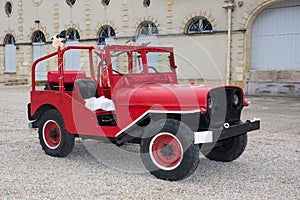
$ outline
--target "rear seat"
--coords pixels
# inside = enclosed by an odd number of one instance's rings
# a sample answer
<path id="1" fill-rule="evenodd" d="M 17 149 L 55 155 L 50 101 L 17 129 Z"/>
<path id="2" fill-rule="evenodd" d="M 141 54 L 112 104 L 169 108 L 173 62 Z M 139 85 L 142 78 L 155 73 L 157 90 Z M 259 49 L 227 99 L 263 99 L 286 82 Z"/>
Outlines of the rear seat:
<path id="1" fill-rule="evenodd" d="M 74 70 L 70 70 L 68 71 L 64 71 L 64 91 L 70 92 L 74 90 L 73 89 L 75 79 L 83 78 L 86 77 L 86 73 L 84 71 Z M 48 71 L 47 75 L 47 79 L 48 81 L 46 86 L 45 89 L 49 90 L 59 90 L 59 82 L 58 71 L 56 70 L 52 70 L 54 71 Z"/>

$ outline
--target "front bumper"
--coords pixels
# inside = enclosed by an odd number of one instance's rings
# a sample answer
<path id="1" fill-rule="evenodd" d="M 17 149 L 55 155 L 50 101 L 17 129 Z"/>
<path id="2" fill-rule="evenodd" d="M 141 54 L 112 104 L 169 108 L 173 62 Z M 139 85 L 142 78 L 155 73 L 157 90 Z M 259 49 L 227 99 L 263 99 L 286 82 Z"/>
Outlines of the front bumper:
<path id="1" fill-rule="evenodd" d="M 253 120 L 248 120 L 245 122 L 229 126 L 229 125 L 225 123 L 224 126 L 225 127 L 208 129 L 207 131 L 195 132 L 194 133 L 194 144 L 212 143 L 215 142 L 238 136 L 248 132 L 260 129 L 260 121 L 259 119 L 255 119 Z"/>

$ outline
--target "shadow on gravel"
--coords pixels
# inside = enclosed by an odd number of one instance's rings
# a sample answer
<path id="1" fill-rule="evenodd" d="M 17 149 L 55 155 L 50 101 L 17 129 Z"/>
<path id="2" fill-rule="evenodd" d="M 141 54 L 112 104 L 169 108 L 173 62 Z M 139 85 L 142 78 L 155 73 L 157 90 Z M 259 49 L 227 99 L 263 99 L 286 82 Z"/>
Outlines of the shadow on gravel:
<path id="1" fill-rule="evenodd" d="M 150 174 L 145 168 L 140 158 L 139 145 L 126 145 L 119 147 L 111 143 L 97 140 L 76 140 L 75 144 L 74 149 L 67 159 L 76 161 L 83 165 L 87 168 L 94 168 L 96 167 L 100 169 L 106 168 L 113 171 L 117 173 L 123 173 L 128 175 L 133 174 L 139 174 L 142 176 L 146 175 L 156 179 L 155 177 L 150 175 Z M 233 179 L 240 178 L 244 171 L 248 168 L 246 163 L 238 161 L 234 161 L 229 163 L 224 163 L 212 161 L 207 159 L 201 155 L 199 164 L 197 169 L 190 177 L 179 182 L 197 183 L 202 182 L 203 184 L 207 183 L 211 184 L 211 179 L 217 179 L 215 180 L 226 179 Z"/>

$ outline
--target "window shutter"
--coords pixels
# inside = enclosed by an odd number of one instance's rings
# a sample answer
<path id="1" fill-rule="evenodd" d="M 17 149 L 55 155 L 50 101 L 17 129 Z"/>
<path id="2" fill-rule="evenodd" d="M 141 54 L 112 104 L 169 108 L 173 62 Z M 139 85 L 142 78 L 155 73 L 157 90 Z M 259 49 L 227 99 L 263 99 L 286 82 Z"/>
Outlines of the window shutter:
<path id="1" fill-rule="evenodd" d="M 79 70 L 80 68 L 80 50 L 69 50 L 65 52 L 65 70 Z M 67 41 L 66 44 L 66 46 L 79 46 L 79 41 Z"/>
<path id="2" fill-rule="evenodd" d="M 16 72 L 16 46 L 11 44 L 7 44 L 6 46 L 5 44 L 5 72 Z"/>
<path id="3" fill-rule="evenodd" d="M 45 55 L 46 55 L 46 47 L 44 43 L 33 43 L 33 59 L 34 61 L 39 58 Z M 46 80 L 46 61 L 40 61 L 36 67 L 36 80 Z"/>

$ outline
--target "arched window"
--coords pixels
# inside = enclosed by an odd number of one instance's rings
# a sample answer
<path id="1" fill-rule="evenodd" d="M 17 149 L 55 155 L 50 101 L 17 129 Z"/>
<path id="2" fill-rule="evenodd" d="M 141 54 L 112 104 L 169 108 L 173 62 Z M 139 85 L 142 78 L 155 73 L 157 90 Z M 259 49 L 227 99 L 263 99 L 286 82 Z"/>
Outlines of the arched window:
<path id="1" fill-rule="evenodd" d="M 213 31 L 211 23 L 205 18 L 203 17 L 194 17 L 188 22 L 186 30 L 186 34 L 191 34 L 204 33 L 211 32 Z"/>
<path id="2" fill-rule="evenodd" d="M 147 36 L 158 35 L 158 29 L 157 27 L 153 22 L 149 21 L 145 21 L 140 24 L 139 29 L 138 35 L 141 36 Z"/>
<path id="3" fill-rule="evenodd" d="M 5 45 L 10 44 L 15 44 L 15 39 L 13 35 L 11 34 L 7 34 L 4 39 L 4 43 Z"/>
<path id="4" fill-rule="evenodd" d="M 68 51 L 65 53 L 65 69 L 68 70 L 79 70 L 80 68 L 80 50 L 77 50 L 73 49 Z M 81 44 L 79 43 L 80 37 L 79 33 L 76 29 L 72 28 L 71 28 L 66 31 L 67 39 L 65 46 L 78 46 Z"/>
<path id="5" fill-rule="evenodd" d="M 143 0 L 143 6 L 145 7 L 149 7 L 151 3 L 151 1 L 149 0 Z"/>
<path id="6" fill-rule="evenodd" d="M 32 42 L 33 43 L 45 43 L 46 41 L 44 33 L 40 31 L 36 31 L 33 33 Z"/>
<path id="7" fill-rule="evenodd" d="M 72 28 L 68 30 L 67 33 L 67 40 L 70 41 L 77 41 L 81 38 L 80 37 L 79 33 L 76 29 Z"/>
<path id="8" fill-rule="evenodd" d="M 4 39 L 5 49 L 5 72 L 10 72 L 15 73 L 16 71 L 16 52 L 15 39 L 13 35 L 11 34 L 7 34 Z"/>
<path id="9" fill-rule="evenodd" d="M 13 8 L 12 7 L 12 3 L 8 1 L 7 3 L 6 1 L 5 8 L 5 12 L 7 16 L 11 16 Z"/>
<path id="10" fill-rule="evenodd" d="M 145 21 L 140 24 L 138 32 L 137 44 L 142 45 L 154 46 L 158 45 L 158 39 L 157 37 L 158 33 L 158 29 L 156 25 L 153 22 L 149 21 Z M 156 53 L 149 55 L 148 53 L 147 58 L 148 65 L 149 65 L 155 68 L 157 67 L 158 59 L 158 54 Z M 139 71 L 137 68 L 137 72 L 139 72 Z"/>
<path id="11" fill-rule="evenodd" d="M 102 0 L 102 5 L 104 6 L 108 6 L 110 4 L 110 0 Z"/>
<path id="12" fill-rule="evenodd" d="M 46 46 L 45 42 L 46 42 L 45 36 L 43 32 L 38 30 L 39 31 L 35 31 L 32 36 L 32 43 L 33 57 L 33 61 L 45 55 L 46 55 Z M 36 74 L 36 80 L 46 80 L 46 62 L 44 61 L 38 63 L 35 70 Z"/>
<path id="13" fill-rule="evenodd" d="M 100 29 L 99 33 L 99 37 L 101 36 L 107 38 L 111 38 L 116 36 L 115 30 L 110 26 L 108 25 L 104 25 L 106 26 L 102 26 Z"/>
<path id="14" fill-rule="evenodd" d="M 108 25 L 106 25 L 102 26 L 99 30 L 99 32 L 98 37 L 105 37 L 105 41 L 106 45 L 114 45 L 115 43 L 115 39 L 114 39 L 116 35 L 115 31 L 112 27 Z M 115 58 L 112 58 L 112 61 L 113 69 L 116 69 Z M 98 62 L 100 62 L 100 58 L 98 56 Z"/>
<path id="15" fill-rule="evenodd" d="M 34 5 L 37 6 L 42 5 L 40 4 L 44 1 L 42 0 L 33 0 Z"/>
<path id="16" fill-rule="evenodd" d="M 76 2 L 76 0 L 66 0 L 67 6 L 68 4 L 71 8 Z"/>

